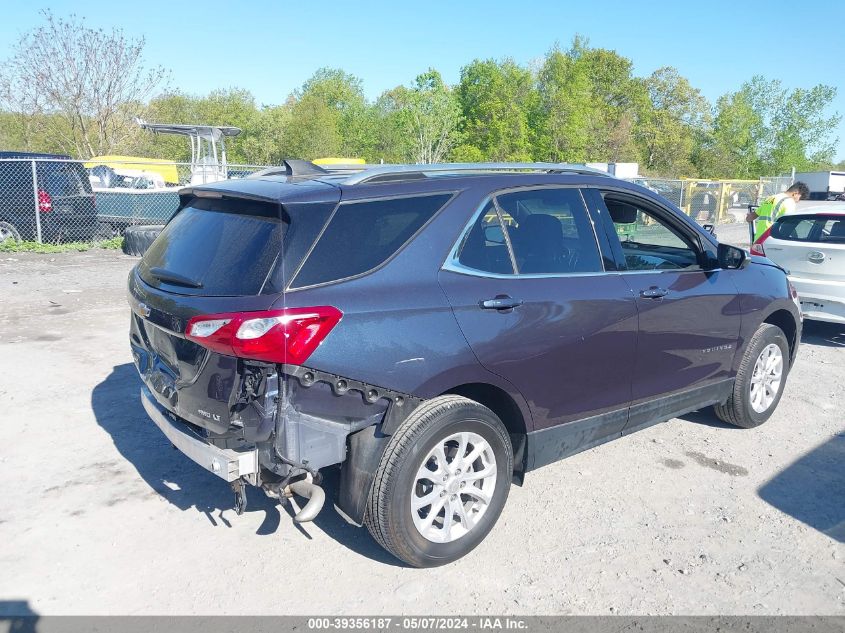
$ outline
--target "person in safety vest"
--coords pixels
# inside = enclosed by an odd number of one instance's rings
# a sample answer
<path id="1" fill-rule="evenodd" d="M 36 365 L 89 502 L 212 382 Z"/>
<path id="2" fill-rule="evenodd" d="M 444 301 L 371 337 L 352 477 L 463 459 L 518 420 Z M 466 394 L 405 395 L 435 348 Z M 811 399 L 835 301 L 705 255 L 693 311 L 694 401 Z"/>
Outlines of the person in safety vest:
<path id="1" fill-rule="evenodd" d="M 809 196 L 809 190 L 806 184 L 802 182 L 796 182 L 784 192 L 766 198 L 755 211 L 749 211 L 746 217 L 746 221 L 753 224 L 753 238 L 752 243 L 762 242 L 766 238 L 774 222 L 780 217 L 795 210 L 797 202 Z"/>

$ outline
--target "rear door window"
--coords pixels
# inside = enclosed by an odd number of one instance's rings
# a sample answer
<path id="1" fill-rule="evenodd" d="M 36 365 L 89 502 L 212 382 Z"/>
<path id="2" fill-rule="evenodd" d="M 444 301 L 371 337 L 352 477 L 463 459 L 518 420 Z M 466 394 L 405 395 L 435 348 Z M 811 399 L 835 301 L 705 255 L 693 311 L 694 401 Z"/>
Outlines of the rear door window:
<path id="1" fill-rule="evenodd" d="M 210 200 L 196 199 L 187 207 L 175 215 L 145 254 L 139 266 L 139 274 L 146 283 L 178 293 L 214 296 L 243 296 L 260 294 L 265 281 L 281 251 L 287 225 L 286 220 L 280 218 L 278 205 L 242 200 Z"/>
<path id="2" fill-rule="evenodd" d="M 771 236 L 781 240 L 803 242 L 838 243 L 845 243 L 845 215 L 839 215 L 818 214 L 816 215 L 795 215 L 785 216 L 778 220 L 772 227 Z"/>
<path id="3" fill-rule="evenodd" d="M 502 210 L 519 274 L 545 274 L 599 272 L 603 270 L 596 238 L 579 190 L 566 188 L 545 188 L 533 190 L 518 191 L 497 196 L 496 200 Z"/>
<path id="4" fill-rule="evenodd" d="M 291 284 L 291 288 L 301 288 L 348 278 L 368 272 L 381 265 L 396 253 L 451 198 L 453 194 L 430 195 L 344 203 L 339 206 Z"/>
<path id="5" fill-rule="evenodd" d="M 459 249 L 458 264 L 477 271 L 498 274 L 559 274 L 593 272 L 602 272 L 603 268 L 596 238 L 579 190 L 567 188 L 545 188 L 517 191 L 500 194 L 486 206 L 473 226 L 465 236 Z"/>

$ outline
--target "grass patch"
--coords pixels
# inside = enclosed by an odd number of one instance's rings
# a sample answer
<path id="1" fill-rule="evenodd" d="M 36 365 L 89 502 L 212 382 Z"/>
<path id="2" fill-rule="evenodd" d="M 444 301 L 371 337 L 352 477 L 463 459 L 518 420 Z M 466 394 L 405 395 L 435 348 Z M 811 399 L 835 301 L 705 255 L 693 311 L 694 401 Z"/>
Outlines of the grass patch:
<path id="1" fill-rule="evenodd" d="M 112 250 L 121 249 L 123 241 L 123 237 L 118 236 L 110 239 L 93 242 L 42 243 L 31 241 L 15 241 L 10 239 L 0 242 L 0 253 L 17 253 L 28 252 L 44 254 L 50 254 L 74 251 L 80 252 L 95 249 L 107 249 Z"/>

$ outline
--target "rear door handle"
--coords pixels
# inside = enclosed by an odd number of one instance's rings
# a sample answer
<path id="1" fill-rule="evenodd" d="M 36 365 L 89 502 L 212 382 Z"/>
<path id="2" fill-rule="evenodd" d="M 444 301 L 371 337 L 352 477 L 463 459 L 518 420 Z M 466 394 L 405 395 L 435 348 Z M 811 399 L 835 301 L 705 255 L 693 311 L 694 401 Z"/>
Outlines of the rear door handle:
<path id="1" fill-rule="evenodd" d="M 524 303 L 522 300 L 515 299 L 507 295 L 497 295 L 495 298 L 481 301 L 479 306 L 483 309 L 493 309 L 502 311 L 515 309 L 514 308 L 520 306 Z"/>
<path id="2" fill-rule="evenodd" d="M 668 290 L 663 288 L 655 287 L 650 288 L 641 290 L 640 296 L 644 298 L 651 298 L 656 299 L 664 297 L 668 294 Z"/>

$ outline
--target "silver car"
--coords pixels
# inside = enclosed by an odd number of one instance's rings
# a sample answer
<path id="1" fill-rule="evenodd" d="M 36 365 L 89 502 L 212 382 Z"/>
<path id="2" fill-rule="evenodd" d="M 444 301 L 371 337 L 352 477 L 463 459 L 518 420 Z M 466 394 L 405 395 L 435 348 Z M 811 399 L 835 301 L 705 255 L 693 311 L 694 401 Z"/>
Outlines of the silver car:
<path id="1" fill-rule="evenodd" d="M 845 324 L 845 203 L 828 203 L 800 209 L 798 213 L 780 217 L 772 228 L 770 236 L 763 242 L 762 247 L 766 256 L 788 271 L 789 277 L 798 292 L 803 314 L 806 319 Z"/>

